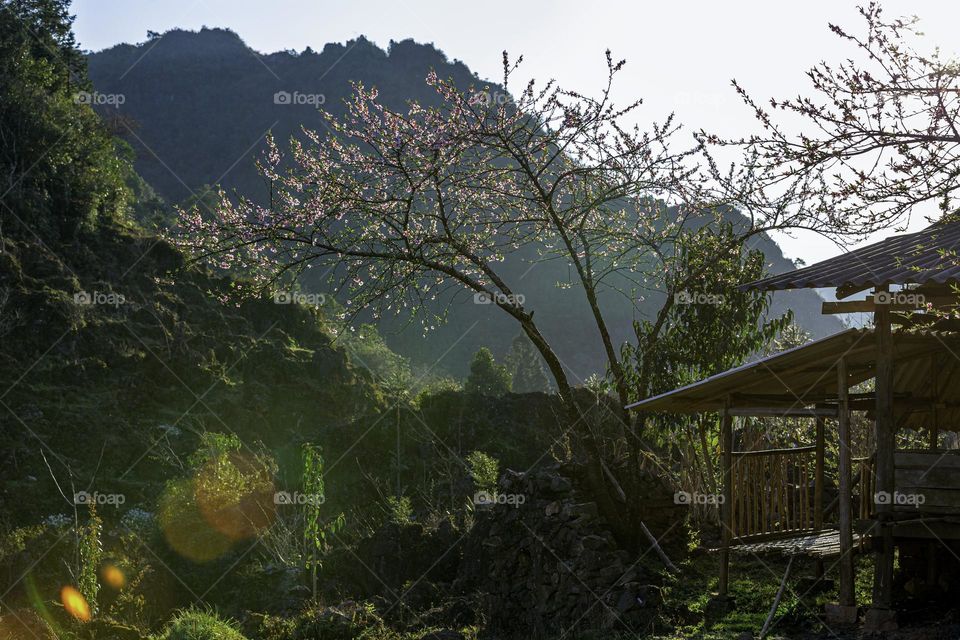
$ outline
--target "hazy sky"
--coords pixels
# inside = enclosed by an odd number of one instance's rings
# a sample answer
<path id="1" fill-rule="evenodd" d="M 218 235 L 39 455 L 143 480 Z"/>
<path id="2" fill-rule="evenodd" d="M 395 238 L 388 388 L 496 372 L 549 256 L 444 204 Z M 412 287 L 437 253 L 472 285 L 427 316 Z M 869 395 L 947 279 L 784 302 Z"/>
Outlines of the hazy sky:
<path id="1" fill-rule="evenodd" d="M 555 78 L 568 87 L 596 91 L 602 79 L 604 50 L 609 47 L 616 57 L 629 61 L 620 81 L 619 101 L 643 97 L 643 118 L 660 119 L 672 110 L 690 131 L 703 128 L 723 134 L 740 135 L 754 124 L 751 116 L 729 87 L 733 77 L 760 98 L 793 96 L 809 87 L 803 71 L 821 59 L 837 61 L 854 52 L 827 29 L 830 21 L 853 29 L 860 25 L 855 3 L 836 1 L 773 2 L 769 0 L 640 2 L 492 0 L 476 3 L 429 0 L 357 1 L 243 0 L 74 0 L 75 30 L 82 49 L 99 50 L 121 42 L 142 42 L 148 30 L 161 32 L 174 28 L 226 27 L 236 31 L 249 46 L 262 52 L 310 47 L 320 50 L 326 42 L 343 42 L 362 34 L 384 47 L 392 40 L 412 39 L 433 43 L 453 59 L 460 59 L 483 78 L 502 78 L 501 51 L 524 55 L 523 77 Z M 956 27 L 960 20 L 960 3 L 929 0 L 885 2 L 887 16 L 916 15 L 922 19 L 923 47 L 939 45 L 944 51 L 957 52 Z M 838 253 L 838 248 L 820 238 L 777 238 L 789 257 L 803 257 L 808 263 Z M 918 218 L 912 227 L 926 224 Z"/>

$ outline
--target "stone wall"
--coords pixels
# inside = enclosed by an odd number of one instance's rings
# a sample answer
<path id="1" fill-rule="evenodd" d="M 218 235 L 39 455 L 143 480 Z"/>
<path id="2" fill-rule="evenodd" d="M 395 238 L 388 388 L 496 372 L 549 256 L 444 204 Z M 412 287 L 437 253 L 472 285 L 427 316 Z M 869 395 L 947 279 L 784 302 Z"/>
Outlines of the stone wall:
<path id="1" fill-rule="evenodd" d="M 475 525 L 465 542 L 458 581 L 460 588 L 479 591 L 482 613 L 492 631 L 533 637 L 578 629 L 640 630 L 649 624 L 661 602 L 659 580 L 660 561 L 647 544 L 635 555 L 619 549 L 597 507 L 582 488 L 577 467 L 556 467 L 525 473 L 507 472 L 501 479 L 498 492 L 489 506 L 478 505 Z M 685 507 L 674 503 L 672 489 L 652 476 L 642 482 L 645 503 L 651 506 L 645 522 L 656 537 L 670 531 L 663 541 L 675 549 L 683 547 L 684 526 L 673 526 L 684 517 Z"/>

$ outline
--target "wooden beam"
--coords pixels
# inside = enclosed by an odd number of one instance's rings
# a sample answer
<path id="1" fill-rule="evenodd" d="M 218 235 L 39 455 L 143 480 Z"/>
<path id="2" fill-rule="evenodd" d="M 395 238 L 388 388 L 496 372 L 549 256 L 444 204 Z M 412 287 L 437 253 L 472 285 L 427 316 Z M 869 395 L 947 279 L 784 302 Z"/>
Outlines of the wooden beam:
<path id="1" fill-rule="evenodd" d="M 930 434 L 929 447 L 932 449 L 937 449 L 939 444 L 939 419 L 938 404 L 940 399 L 939 386 L 939 362 L 937 354 L 933 353 L 930 358 L 929 368 L 930 386 L 934 400 L 932 407 L 932 421 L 930 429 Z"/>
<path id="2" fill-rule="evenodd" d="M 796 408 L 767 406 L 765 407 L 740 407 L 732 408 L 728 410 L 731 416 L 756 417 L 836 417 L 836 409 L 832 407 L 806 408 L 794 407 Z"/>
<path id="3" fill-rule="evenodd" d="M 784 455 L 797 454 L 811 452 L 816 450 L 816 445 L 808 446 L 790 448 L 764 449 L 745 451 L 736 451 L 732 453 L 736 457 L 754 457 L 768 455 Z"/>
<path id="4" fill-rule="evenodd" d="M 937 309 L 949 309 L 957 307 L 960 301 L 956 296 L 929 296 L 909 291 L 897 291 L 892 294 L 894 297 L 892 303 L 877 303 L 875 296 L 869 296 L 863 300 L 859 300 L 836 302 L 825 301 L 822 305 L 822 314 L 872 313 L 881 307 L 893 312 L 910 312 L 925 309 L 928 304 Z M 896 296 L 902 296 L 906 299 L 912 299 L 907 297 L 912 296 L 916 297 L 917 302 L 898 302 Z"/>
<path id="5" fill-rule="evenodd" d="M 839 405 L 838 417 L 839 487 L 839 510 L 840 579 L 839 604 L 843 607 L 855 606 L 855 569 L 853 551 L 852 522 L 851 436 L 850 429 L 848 393 L 848 382 L 845 358 L 838 360 L 837 369 Z"/>
<path id="6" fill-rule="evenodd" d="M 730 547 L 732 535 L 732 474 L 733 452 L 733 435 L 732 430 L 733 417 L 730 411 L 728 398 L 722 415 L 721 430 L 721 465 L 723 500 L 721 507 L 721 538 L 720 567 L 718 591 L 719 597 L 726 598 L 728 594 L 729 576 Z"/>
<path id="7" fill-rule="evenodd" d="M 883 306 L 888 310 L 897 312 L 910 311 L 916 311 L 918 307 L 907 305 L 876 305 L 872 301 L 862 300 L 857 301 L 835 302 L 823 302 L 821 312 L 826 315 L 853 313 L 868 313 L 875 312 L 878 307 Z"/>

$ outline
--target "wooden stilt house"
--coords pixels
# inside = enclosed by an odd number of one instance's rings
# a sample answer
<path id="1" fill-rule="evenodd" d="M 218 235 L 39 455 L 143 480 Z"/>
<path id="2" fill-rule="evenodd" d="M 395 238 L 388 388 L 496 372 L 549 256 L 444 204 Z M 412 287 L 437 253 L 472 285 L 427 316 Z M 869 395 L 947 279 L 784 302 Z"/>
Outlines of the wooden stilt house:
<path id="1" fill-rule="evenodd" d="M 925 583 L 934 584 L 942 561 L 960 558 L 960 451 L 941 447 L 941 432 L 960 430 L 960 321 L 938 312 L 957 309 L 960 278 L 960 223 L 938 223 L 920 232 L 898 236 L 795 271 L 751 283 L 743 288 L 766 291 L 811 287 L 836 289 L 838 302 L 824 303 L 823 313 L 872 313 L 872 329 L 852 329 L 779 353 L 631 405 L 630 409 L 648 412 L 720 412 L 722 488 L 719 594 L 728 595 L 730 554 L 774 552 L 815 557 L 819 570 L 839 570 L 839 602 L 827 611 L 838 620 L 856 621 L 854 554 L 873 552 L 875 571 L 872 600 L 865 622 L 872 630 L 895 627 L 894 564 L 898 548 L 902 567 L 916 572 L 922 563 Z M 735 421 L 751 417 L 809 418 L 814 425 L 812 443 L 787 449 L 744 450 Z M 851 416 L 864 417 L 872 423 L 871 450 L 858 458 L 851 451 Z M 924 448 L 898 449 L 898 435 L 923 432 Z M 852 295 L 868 292 L 864 299 L 847 301 Z"/>

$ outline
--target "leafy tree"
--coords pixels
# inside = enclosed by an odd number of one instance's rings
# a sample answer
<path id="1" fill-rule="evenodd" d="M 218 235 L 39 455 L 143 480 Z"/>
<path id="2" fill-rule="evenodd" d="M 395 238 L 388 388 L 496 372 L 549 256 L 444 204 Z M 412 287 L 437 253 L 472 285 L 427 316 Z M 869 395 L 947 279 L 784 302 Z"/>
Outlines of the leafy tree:
<path id="1" fill-rule="evenodd" d="M 704 227 L 678 245 L 677 272 L 667 276 L 669 294 L 655 322 L 643 320 L 633 324 L 638 344 L 625 346 L 623 351 L 632 390 L 642 399 L 707 377 L 741 364 L 749 357 L 765 350 L 790 323 L 790 314 L 777 318 L 766 318 L 770 298 L 755 291 L 738 290 L 737 285 L 763 277 L 765 261 L 762 252 L 743 250 L 730 241 L 738 234 L 729 224 L 716 228 Z M 660 414 L 642 415 L 638 419 L 641 426 L 656 425 L 653 435 L 669 448 L 682 444 L 695 455 L 685 457 L 680 470 L 688 487 L 704 486 L 711 492 L 717 485 L 717 470 L 712 460 L 718 427 L 716 416 L 702 414 L 693 419 Z M 643 441 L 632 440 L 633 468 L 639 467 Z M 630 503 L 627 510 L 642 510 L 642 505 Z M 635 433 L 645 433 L 641 427 Z"/>
<path id="2" fill-rule="evenodd" d="M 24 237 L 38 235 L 44 239 L 73 241 L 82 225 L 123 215 L 130 194 L 125 179 L 132 173 L 129 148 L 113 138 L 91 106 L 92 87 L 87 79 L 84 58 L 73 40 L 67 0 L 9 0 L 0 4 L 0 185 L 0 231 Z"/>
<path id="3" fill-rule="evenodd" d="M 512 380 L 512 391 L 517 393 L 546 392 L 550 391 L 550 384 L 543 366 L 541 357 L 528 337 L 520 333 L 512 342 L 510 350 L 505 359 L 505 364 Z"/>
<path id="4" fill-rule="evenodd" d="M 492 397 L 500 397 L 511 391 L 511 379 L 507 368 L 503 365 L 497 364 L 490 350 L 484 347 L 476 352 L 470 366 L 470 373 L 465 385 L 465 390 L 470 393 Z"/>
<path id="5" fill-rule="evenodd" d="M 769 297 L 754 291 L 740 291 L 738 285 L 761 278 L 764 273 L 764 255 L 760 252 L 741 249 L 736 242 L 737 232 L 730 223 L 716 227 L 704 227 L 685 237 L 677 246 L 676 270 L 666 276 L 666 299 L 656 319 L 635 321 L 636 345 L 625 345 L 623 352 L 629 367 L 630 388 L 637 399 L 645 398 L 726 370 L 740 364 L 749 356 L 762 350 L 789 324 L 790 315 L 774 319 L 764 319 L 769 306 Z"/>

